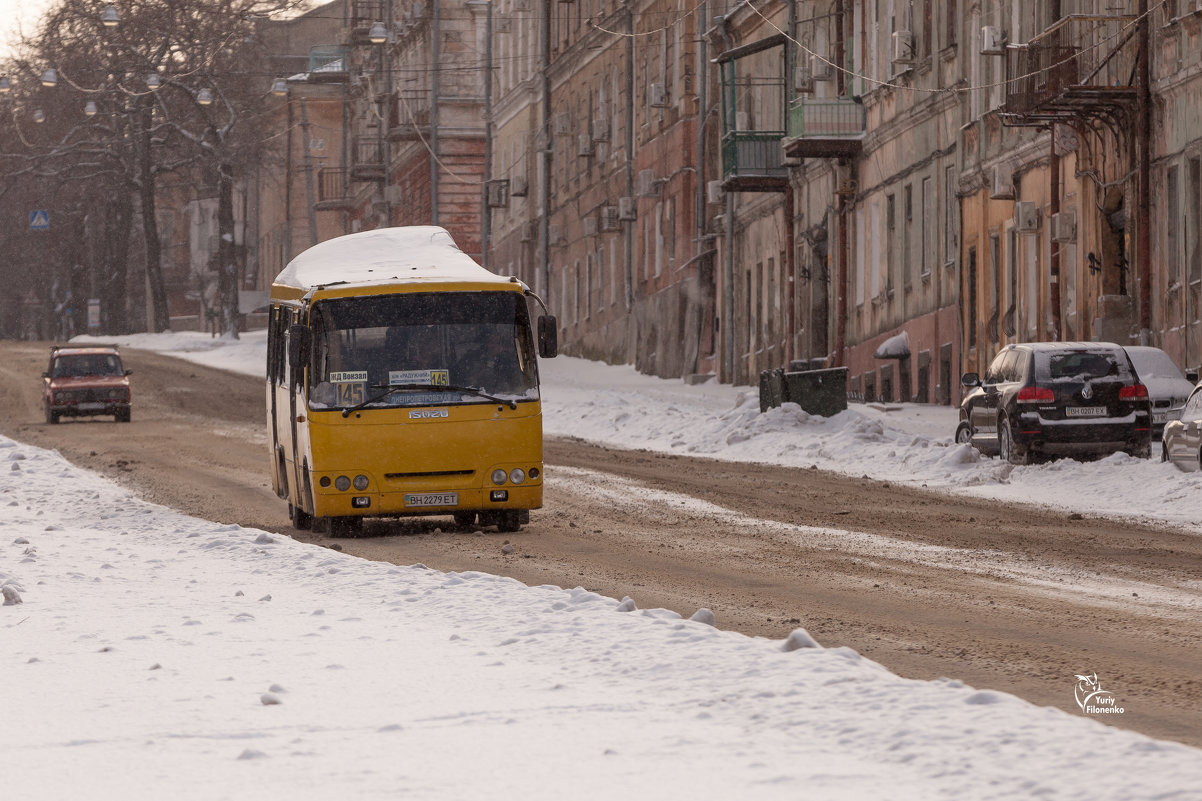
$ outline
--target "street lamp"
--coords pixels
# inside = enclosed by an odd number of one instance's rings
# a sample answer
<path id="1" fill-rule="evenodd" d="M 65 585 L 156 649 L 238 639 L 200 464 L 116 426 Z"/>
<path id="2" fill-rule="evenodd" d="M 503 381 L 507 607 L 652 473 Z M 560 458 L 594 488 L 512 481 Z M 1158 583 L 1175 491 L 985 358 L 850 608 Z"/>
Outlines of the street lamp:
<path id="1" fill-rule="evenodd" d="M 145 80 L 147 88 L 151 91 L 156 91 L 162 87 L 162 80 L 156 71 L 148 74 Z"/>
<path id="2" fill-rule="evenodd" d="M 276 78 L 273 82 L 271 92 L 275 97 L 282 97 L 288 95 L 288 88 L 285 79 L 281 78 Z"/>
<path id="3" fill-rule="evenodd" d="M 4 76 L 0 76 L 0 94 L 8 94 L 12 89 L 12 80 L 6 75 Z"/>
<path id="4" fill-rule="evenodd" d="M 46 118 L 45 113 L 41 109 L 37 109 L 32 113 L 32 118 L 34 122 L 39 124 L 44 122 Z"/>
<path id="5" fill-rule="evenodd" d="M 197 92 L 196 100 L 199 105 L 206 106 L 210 105 L 213 101 L 212 93 L 209 88 L 203 87 Z"/>
<path id="6" fill-rule="evenodd" d="M 377 45 L 387 42 L 388 38 L 388 33 L 385 26 L 382 22 L 376 21 L 370 28 L 368 34 L 368 39 L 372 44 Z"/>
<path id="7" fill-rule="evenodd" d="M 101 16 L 101 21 L 104 27 L 109 28 L 116 27 L 120 22 L 120 14 L 114 5 L 107 5 Z"/>
<path id="8" fill-rule="evenodd" d="M 43 73 L 40 79 L 43 86 L 48 87 L 53 87 L 57 84 L 58 78 L 56 70 L 53 68 L 47 68 Z"/>
<path id="9" fill-rule="evenodd" d="M 98 111 L 97 105 L 95 101 L 89 100 L 86 104 L 84 109 L 86 117 L 91 117 L 95 115 Z"/>

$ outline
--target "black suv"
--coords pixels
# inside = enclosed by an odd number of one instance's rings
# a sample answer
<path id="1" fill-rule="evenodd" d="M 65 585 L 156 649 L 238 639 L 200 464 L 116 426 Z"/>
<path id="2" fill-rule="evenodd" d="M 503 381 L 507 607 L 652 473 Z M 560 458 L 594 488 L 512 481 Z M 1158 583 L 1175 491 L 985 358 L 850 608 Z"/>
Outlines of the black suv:
<path id="1" fill-rule="evenodd" d="M 997 454 L 1013 464 L 1028 464 L 1036 455 L 1094 457 L 1120 451 L 1148 459 L 1151 448 L 1151 418 L 1148 394 L 1124 349 L 1111 343 L 1016 343 L 1005 347 L 992 362 L 983 378 L 972 372 L 963 375 L 962 384 L 969 390 L 960 404 L 960 422 L 956 432 L 956 442 L 969 443 L 984 453 Z"/>

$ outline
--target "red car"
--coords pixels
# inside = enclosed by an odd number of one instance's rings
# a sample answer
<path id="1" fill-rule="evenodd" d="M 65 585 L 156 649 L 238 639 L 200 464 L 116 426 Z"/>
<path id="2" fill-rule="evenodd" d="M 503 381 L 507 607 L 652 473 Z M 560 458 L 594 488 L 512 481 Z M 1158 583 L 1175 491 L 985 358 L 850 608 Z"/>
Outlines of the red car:
<path id="1" fill-rule="evenodd" d="M 124 368 L 116 345 L 90 345 L 86 346 L 52 346 L 49 369 L 42 374 L 44 383 L 43 396 L 47 424 L 56 424 L 62 416 L 114 415 L 116 422 L 129 422 L 131 418 L 131 395 L 129 377 L 132 371 Z"/>

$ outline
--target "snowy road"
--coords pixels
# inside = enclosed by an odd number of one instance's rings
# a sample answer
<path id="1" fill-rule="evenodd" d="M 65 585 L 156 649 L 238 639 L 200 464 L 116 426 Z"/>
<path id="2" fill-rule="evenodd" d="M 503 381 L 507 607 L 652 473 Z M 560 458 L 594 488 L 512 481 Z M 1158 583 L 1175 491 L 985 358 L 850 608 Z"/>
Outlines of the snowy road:
<path id="1" fill-rule="evenodd" d="M 139 395 L 134 425 L 120 426 L 101 420 L 45 426 L 26 378 L 40 370 L 44 347 L 5 344 L 3 434 L 59 451 L 83 466 L 113 475 L 155 501 L 210 519 L 278 531 L 382 561 L 512 576 L 530 585 L 582 586 L 611 597 L 632 596 L 640 607 L 665 607 L 689 616 L 698 607 L 713 609 L 719 627 L 780 639 L 801 624 L 826 646 L 846 645 L 908 678 L 950 677 L 1073 712 L 1072 675 L 1095 670 L 1123 692 L 1129 711 L 1117 724 L 1158 736 L 1202 745 L 1202 690 L 1195 659 L 1202 642 L 1202 539 L 1190 533 L 1031 508 L 1012 509 L 988 500 L 931 493 L 902 483 L 805 469 L 601 447 L 568 439 L 549 440 L 547 505 L 519 535 L 442 532 L 445 521 L 369 525 L 369 539 L 336 542 L 288 527 L 283 504 L 267 490 L 260 382 L 147 353 L 129 353 Z M 772 425 L 767 415 L 750 425 Z"/>

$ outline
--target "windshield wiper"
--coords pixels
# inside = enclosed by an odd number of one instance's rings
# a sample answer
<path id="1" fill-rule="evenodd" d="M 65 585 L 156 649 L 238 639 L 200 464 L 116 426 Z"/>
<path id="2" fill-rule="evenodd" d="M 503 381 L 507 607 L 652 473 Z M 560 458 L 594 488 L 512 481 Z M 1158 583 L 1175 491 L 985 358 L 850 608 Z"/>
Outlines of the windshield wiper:
<path id="1" fill-rule="evenodd" d="M 398 391 L 419 391 L 456 392 L 472 394 L 500 404 L 508 404 L 511 409 L 517 409 L 516 402 L 512 400 L 504 400 L 485 392 L 480 388 L 455 385 L 413 384 L 378 384 L 371 387 L 375 389 L 382 389 L 382 392 L 354 406 L 342 410 L 342 415 L 345 419 L 352 413 L 381 400 Z"/>

